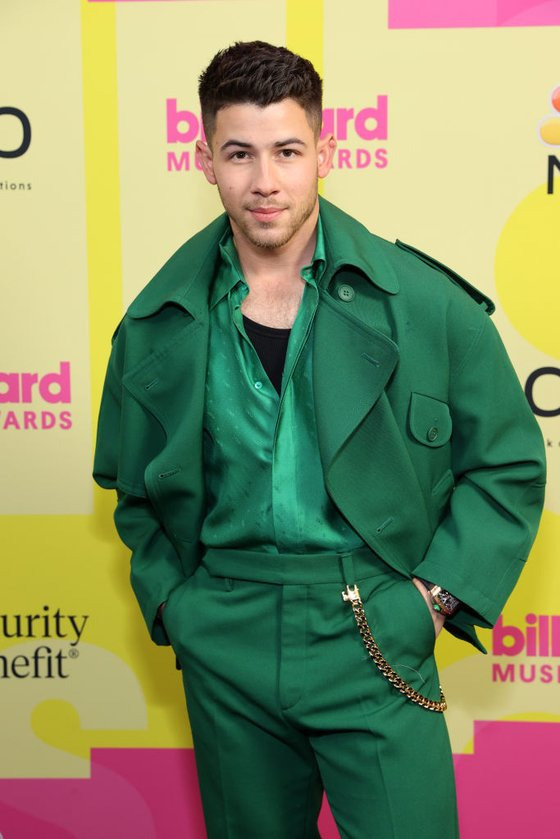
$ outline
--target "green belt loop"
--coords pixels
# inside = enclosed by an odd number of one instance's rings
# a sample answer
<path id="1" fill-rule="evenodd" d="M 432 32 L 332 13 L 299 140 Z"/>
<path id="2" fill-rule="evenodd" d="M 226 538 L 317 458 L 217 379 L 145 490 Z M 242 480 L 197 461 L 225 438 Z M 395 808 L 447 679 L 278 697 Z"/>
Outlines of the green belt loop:
<path id="1" fill-rule="evenodd" d="M 348 552 L 343 552 L 339 554 L 342 568 L 343 579 L 347 586 L 355 586 L 355 573 L 352 553 Z"/>

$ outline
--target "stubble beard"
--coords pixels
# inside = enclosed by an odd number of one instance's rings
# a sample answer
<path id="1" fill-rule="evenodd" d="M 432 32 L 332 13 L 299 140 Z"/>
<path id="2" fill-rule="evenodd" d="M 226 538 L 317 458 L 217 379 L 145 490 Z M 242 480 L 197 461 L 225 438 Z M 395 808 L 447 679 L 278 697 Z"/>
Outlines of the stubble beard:
<path id="1" fill-rule="evenodd" d="M 272 250 L 280 248 L 289 242 L 312 214 L 317 200 L 317 193 L 310 195 L 306 203 L 301 205 L 287 227 L 279 229 L 276 236 L 266 235 L 266 231 L 274 230 L 277 222 L 255 222 L 256 227 L 250 224 L 242 211 L 238 214 L 230 211 L 220 191 L 221 200 L 228 215 L 250 244 L 264 250 Z"/>

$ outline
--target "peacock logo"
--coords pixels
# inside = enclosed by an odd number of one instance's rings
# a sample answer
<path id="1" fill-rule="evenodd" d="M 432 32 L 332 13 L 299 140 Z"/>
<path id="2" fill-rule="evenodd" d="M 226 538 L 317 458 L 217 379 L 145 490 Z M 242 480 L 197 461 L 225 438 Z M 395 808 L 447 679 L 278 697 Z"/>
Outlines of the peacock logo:
<path id="1" fill-rule="evenodd" d="M 551 92 L 551 103 L 556 113 L 549 113 L 541 122 L 539 126 L 539 134 L 540 138 L 546 145 L 553 146 L 560 146 L 560 85 Z"/>

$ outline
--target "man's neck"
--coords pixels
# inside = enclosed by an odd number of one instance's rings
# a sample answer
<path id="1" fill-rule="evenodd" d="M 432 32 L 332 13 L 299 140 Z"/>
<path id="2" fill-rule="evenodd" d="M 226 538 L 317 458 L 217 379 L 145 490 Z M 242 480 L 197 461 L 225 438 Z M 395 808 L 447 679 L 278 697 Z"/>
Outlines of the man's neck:
<path id="1" fill-rule="evenodd" d="M 234 242 L 238 255 L 243 273 L 248 283 L 253 282 L 272 284 L 286 284 L 300 277 L 301 268 L 311 263 L 316 244 L 318 212 L 318 204 L 302 226 L 285 245 L 278 248 L 263 248 L 255 246 L 250 242 L 238 231 L 234 230 Z"/>

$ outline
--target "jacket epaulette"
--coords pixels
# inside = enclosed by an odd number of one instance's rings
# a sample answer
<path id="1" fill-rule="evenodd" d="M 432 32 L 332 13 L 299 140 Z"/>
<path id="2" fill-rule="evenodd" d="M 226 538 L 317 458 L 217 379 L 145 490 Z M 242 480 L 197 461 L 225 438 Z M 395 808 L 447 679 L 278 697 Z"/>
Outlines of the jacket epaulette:
<path id="1" fill-rule="evenodd" d="M 429 255 L 418 249 L 397 239 L 395 244 L 402 249 L 411 253 L 421 259 L 424 263 L 433 267 L 447 275 L 449 279 L 465 291 L 480 305 L 484 307 L 488 315 L 492 315 L 495 310 L 495 304 L 490 298 L 454 271 Z"/>

